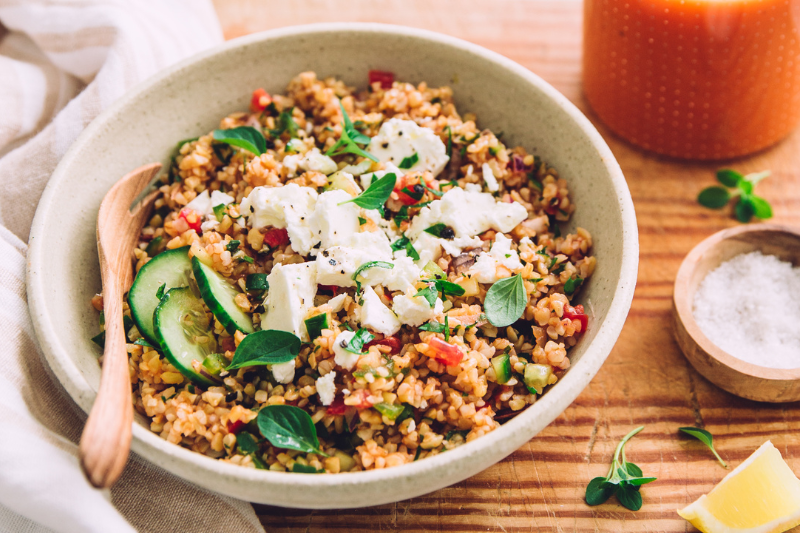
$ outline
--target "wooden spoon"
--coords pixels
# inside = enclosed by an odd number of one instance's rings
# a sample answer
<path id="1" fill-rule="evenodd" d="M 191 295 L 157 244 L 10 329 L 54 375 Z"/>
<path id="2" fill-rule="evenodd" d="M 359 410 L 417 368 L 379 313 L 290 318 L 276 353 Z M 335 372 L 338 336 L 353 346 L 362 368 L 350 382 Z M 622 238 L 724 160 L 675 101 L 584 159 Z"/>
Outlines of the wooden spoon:
<path id="1" fill-rule="evenodd" d="M 97 225 L 97 240 L 102 280 L 105 323 L 105 343 L 100 387 L 82 434 L 79 447 L 81 463 L 87 477 L 94 487 L 108 488 L 120 477 L 129 456 L 133 417 L 131 386 L 122 311 L 123 297 L 132 284 L 133 272 L 133 250 L 156 197 L 155 191 L 133 206 L 133 202 L 161 169 L 161 163 L 152 163 L 132 171 L 111 188 L 102 201 L 99 211 Z"/>

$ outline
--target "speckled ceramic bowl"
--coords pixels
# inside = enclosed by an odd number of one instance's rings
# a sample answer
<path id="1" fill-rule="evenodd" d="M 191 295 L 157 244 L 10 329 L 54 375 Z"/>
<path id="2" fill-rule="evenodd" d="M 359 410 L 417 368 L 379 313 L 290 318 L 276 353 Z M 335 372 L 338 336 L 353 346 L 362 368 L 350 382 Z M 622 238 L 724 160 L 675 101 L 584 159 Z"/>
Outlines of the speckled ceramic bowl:
<path id="1" fill-rule="evenodd" d="M 88 413 L 101 378 L 96 349 L 89 340 L 97 331 L 97 317 L 88 300 L 101 289 L 94 229 L 100 201 L 115 181 L 134 168 L 153 161 L 166 162 L 177 140 L 211 131 L 222 116 L 247 107 L 251 91 L 261 86 L 269 92 L 282 92 L 290 79 L 301 71 L 314 70 L 322 77 L 336 75 L 350 85 L 364 87 L 369 69 L 391 70 L 399 80 L 453 86 L 458 109 L 476 113 L 481 126 L 503 131 L 509 145 L 522 145 L 555 166 L 568 181 L 578 209 L 572 223 L 586 228 L 593 234 L 598 268 L 579 296 L 591 318 L 588 332 L 571 353 L 572 367 L 538 402 L 494 432 L 445 454 L 400 467 L 366 472 L 311 476 L 243 468 L 217 461 L 169 443 L 149 431 L 146 421 L 139 416 L 133 428 L 133 451 L 181 477 L 212 490 L 251 501 L 291 507 L 330 508 L 367 506 L 406 499 L 458 482 L 499 461 L 530 439 L 562 412 L 592 379 L 610 352 L 622 328 L 633 297 L 638 261 L 637 229 L 633 205 L 623 176 L 610 150 L 592 125 L 568 100 L 534 74 L 502 56 L 460 40 L 416 29 L 374 24 L 325 24 L 281 29 L 238 39 L 196 56 L 139 85 L 90 124 L 56 168 L 39 205 L 30 238 L 28 296 L 38 339 L 53 371 L 75 401 Z"/>

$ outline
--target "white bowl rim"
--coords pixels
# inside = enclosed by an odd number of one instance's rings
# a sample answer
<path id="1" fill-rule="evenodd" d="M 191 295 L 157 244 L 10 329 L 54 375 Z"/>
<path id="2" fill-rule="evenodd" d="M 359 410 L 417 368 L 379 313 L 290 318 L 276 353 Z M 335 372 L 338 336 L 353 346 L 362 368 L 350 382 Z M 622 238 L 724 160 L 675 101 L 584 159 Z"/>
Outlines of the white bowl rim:
<path id="1" fill-rule="evenodd" d="M 576 122 L 603 160 L 609 174 L 620 205 L 623 228 L 620 275 L 602 330 L 598 331 L 577 365 L 569 370 L 560 381 L 561 395 L 545 394 L 531 407 L 493 431 L 471 442 L 434 457 L 393 468 L 323 476 L 301 476 L 291 473 L 246 468 L 216 460 L 165 441 L 145 427 L 134 422 L 132 449 L 146 458 L 150 448 L 178 463 L 188 463 L 216 475 L 237 478 L 243 481 L 285 483 L 300 487 L 330 487 L 379 481 L 388 482 L 402 478 L 422 476 L 452 462 L 459 462 L 487 447 L 499 445 L 501 441 L 524 429 L 525 425 L 533 421 L 535 412 L 545 411 L 550 404 L 554 415 L 541 427 L 546 427 L 573 402 L 595 375 L 616 343 L 632 303 L 638 270 L 638 231 L 633 203 L 623 174 L 609 147 L 591 123 L 574 104 L 536 74 L 500 54 L 464 40 L 431 31 L 403 26 L 375 23 L 319 23 L 286 27 L 252 34 L 223 43 L 179 62 L 136 85 L 90 123 L 62 158 L 44 190 L 31 229 L 28 256 L 27 291 L 34 328 L 47 361 L 69 394 L 87 414 L 96 393 L 70 358 L 50 326 L 54 319 L 48 314 L 41 280 L 46 274 L 38 267 L 46 258 L 46 251 L 36 237 L 46 231 L 46 213 L 55 200 L 55 184 L 68 176 L 66 169 L 70 161 L 106 122 L 138 95 L 191 64 L 213 55 L 256 42 L 295 35 L 332 32 L 388 33 L 432 41 L 470 52 L 499 65 L 521 77 L 544 93 Z"/>

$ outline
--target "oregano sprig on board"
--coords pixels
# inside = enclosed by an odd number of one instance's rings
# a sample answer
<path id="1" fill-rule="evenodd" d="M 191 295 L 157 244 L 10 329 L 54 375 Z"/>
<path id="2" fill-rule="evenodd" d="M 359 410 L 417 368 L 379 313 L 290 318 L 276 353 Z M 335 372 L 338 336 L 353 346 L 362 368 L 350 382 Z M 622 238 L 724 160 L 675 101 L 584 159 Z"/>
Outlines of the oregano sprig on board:
<path id="1" fill-rule="evenodd" d="M 698 201 L 701 205 L 713 209 L 720 209 L 726 206 L 732 198 L 737 200 L 734 209 L 735 217 L 742 223 L 749 222 L 753 216 L 762 220 L 771 218 L 773 214 L 770 204 L 764 198 L 757 196 L 753 192 L 756 185 L 771 174 L 769 170 L 745 175 L 730 169 L 722 169 L 717 172 L 716 177 L 723 186 L 711 186 L 704 189 L 698 196 Z"/>

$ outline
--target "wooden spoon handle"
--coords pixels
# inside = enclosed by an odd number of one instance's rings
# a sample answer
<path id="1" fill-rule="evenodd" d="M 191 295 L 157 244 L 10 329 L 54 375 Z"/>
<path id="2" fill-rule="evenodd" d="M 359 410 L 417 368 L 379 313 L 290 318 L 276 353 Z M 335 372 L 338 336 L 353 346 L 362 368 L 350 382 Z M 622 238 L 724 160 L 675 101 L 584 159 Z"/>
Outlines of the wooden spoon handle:
<path id="1" fill-rule="evenodd" d="M 133 409 L 131 393 L 131 383 L 123 322 L 122 301 L 123 291 L 117 279 L 104 280 L 104 309 L 106 329 L 104 355 L 100 388 L 82 434 L 79 449 L 82 466 L 87 477 L 94 486 L 100 488 L 108 488 L 118 479 L 124 468 L 129 454 L 133 419 Z"/>

